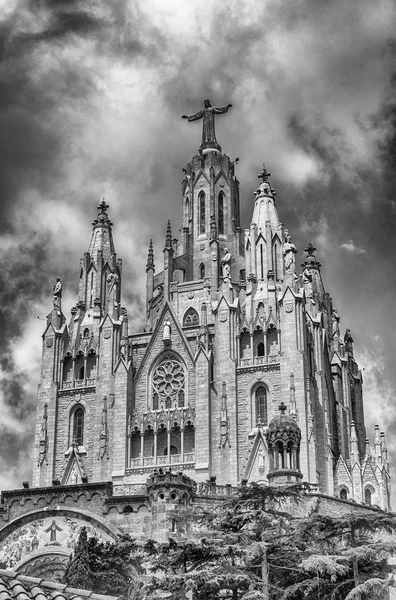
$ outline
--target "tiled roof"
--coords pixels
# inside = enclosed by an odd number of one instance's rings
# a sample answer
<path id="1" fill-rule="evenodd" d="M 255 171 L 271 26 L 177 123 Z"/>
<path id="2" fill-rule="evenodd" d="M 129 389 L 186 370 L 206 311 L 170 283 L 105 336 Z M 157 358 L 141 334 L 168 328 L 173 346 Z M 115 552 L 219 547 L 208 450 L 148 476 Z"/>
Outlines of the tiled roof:
<path id="1" fill-rule="evenodd" d="M 88 600 L 115 600 L 119 597 L 97 594 L 92 591 L 73 588 L 64 584 L 47 581 L 37 578 L 19 574 L 13 571 L 0 569 L 0 600 Z"/>

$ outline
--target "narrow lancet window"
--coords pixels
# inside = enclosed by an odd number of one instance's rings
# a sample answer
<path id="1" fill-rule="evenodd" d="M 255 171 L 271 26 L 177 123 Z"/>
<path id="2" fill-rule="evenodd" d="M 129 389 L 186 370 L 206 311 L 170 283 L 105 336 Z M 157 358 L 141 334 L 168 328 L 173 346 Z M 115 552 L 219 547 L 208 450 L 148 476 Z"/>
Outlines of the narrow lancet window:
<path id="1" fill-rule="evenodd" d="M 260 421 L 261 425 L 267 425 L 268 423 L 267 399 L 267 394 L 266 389 L 262 386 L 256 389 L 255 395 L 256 415 L 256 422 Z"/>
<path id="2" fill-rule="evenodd" d="M 224 195 L 221 191 L 218 197 L 218 231 L 220 235 L 225 233 L 224 232 Z"/>
<path id="3" fill-rule="evenodd" d="M 76 409 L 73 415 L 73 440 L 75 440 L 78 446 L 83 446 L 84 426 L 84 411 L 81 407 Z"/>
<path id="4" fill-rule="evenodd" d="M 206 202 L 205 193 L 201 192 L 199 196 L 199 232 L 200 234 L 204 234 L 206 230 L 206 208 L 205 204 Z"/>

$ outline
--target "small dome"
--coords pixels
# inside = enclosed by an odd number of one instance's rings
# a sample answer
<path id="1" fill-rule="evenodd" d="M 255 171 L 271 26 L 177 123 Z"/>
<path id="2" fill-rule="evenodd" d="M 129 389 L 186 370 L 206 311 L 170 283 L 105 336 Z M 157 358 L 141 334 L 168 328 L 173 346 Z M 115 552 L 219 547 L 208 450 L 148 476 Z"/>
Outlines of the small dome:
<path id="1" fill-rule="evenodd" d="M 300 433 L 300 429 L 295 420 L 290 416 L 282 414 L 274 417 L 269 424 L 268 428 L 268 432 L 280 430 L 291 430 Z"/>

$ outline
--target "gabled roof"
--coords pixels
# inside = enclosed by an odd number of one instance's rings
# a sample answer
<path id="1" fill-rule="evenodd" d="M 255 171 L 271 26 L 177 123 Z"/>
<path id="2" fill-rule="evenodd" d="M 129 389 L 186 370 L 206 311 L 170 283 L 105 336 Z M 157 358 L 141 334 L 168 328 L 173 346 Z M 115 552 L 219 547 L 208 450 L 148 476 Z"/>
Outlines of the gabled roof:
<path id="1" fill-rule="evenodd" d="M 189 343 L 172 308 L 171 304 L 166 299 L 165 301 L 154 328 L 152 334 L 141 363 L 135 376 L 135 380 L 138 380 L 147 362 L 152 354 L 154 346 L 158 338 L 162 339 L 162 327 L 167 316 L 171 323 L 171 327 L 175 327 L 175 331 L 182 343 L 186 353 L 192 364 L 194 364 L 194 357 Z"/>
<path id="2" fill-rule="evenodd" d="M 118 596 L 112 596 L 97 594 L 92 591 L 73 588 L 63 584 L 43 580 L 39 578 L 22 575 L 12 571 L 0 569 L 0 597 L 4 600 L 80 600 L 89 598 L 92 600 L 116 600 Z"/>

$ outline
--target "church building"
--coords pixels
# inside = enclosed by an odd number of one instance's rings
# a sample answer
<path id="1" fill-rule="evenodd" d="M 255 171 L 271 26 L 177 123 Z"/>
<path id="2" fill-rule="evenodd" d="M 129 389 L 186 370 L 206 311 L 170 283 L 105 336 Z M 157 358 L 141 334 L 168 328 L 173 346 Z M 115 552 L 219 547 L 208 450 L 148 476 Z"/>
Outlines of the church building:
<path id="1" fill-rule="evenodd" d="M 118 259 L 108 203 L 100 202 L 87 249 L 75 274 L 79 290 L 70 316 L 62 313 L 62 281 L 58 278 L 53 291 L 53 304 L 43 336 L 42 367 L 38 396 L 32 487 L 25 481 L 24 489 L 3 492 L 0 510 L 0 560 L 21 574 L 59 577 L 66 564 L 83 524 L 100 539 L 115 539 L 122 531 L 145 537 L 166 537 L 175 527 L 167 513 L 181 505 L 198 506 L 214 496 L 229 495 L 236 486 L 257 482 L 271 486 L 303 481 L 312 483 L 315 497 L 331 515 L 358 505 L 390 511 L 390 475 L 384 434 L 376 426 L 373 449 L 366 436 L 361 373 L 355 359 L 351 330 L 341 333 L 340 316 L 324 286 L 315 247 L 308 242 L 301 270 L 296 265 L 297 250 L 291 235 L 278 218 L 283 204 L 277 201 L 265 164 L 258 177 L 260 182 L 251 201 L 251 224 L 243 230 L 240 218 L 240 193 L 235 164 L 222 150 L 215 136 L 215 115 L 225 114 L 232 106 L 215 107 L 206 99 L 202 110 L 186 119 L 202 121 L 202 144 L 185 168 L 181 191 L 182 217 L 180 240 L 173 238 L 171 224 L 167 222 L 163 249 L 149 242 L 146 270 L 146 327 L 136 332 L 122 303 L 122 260 Z"/>

